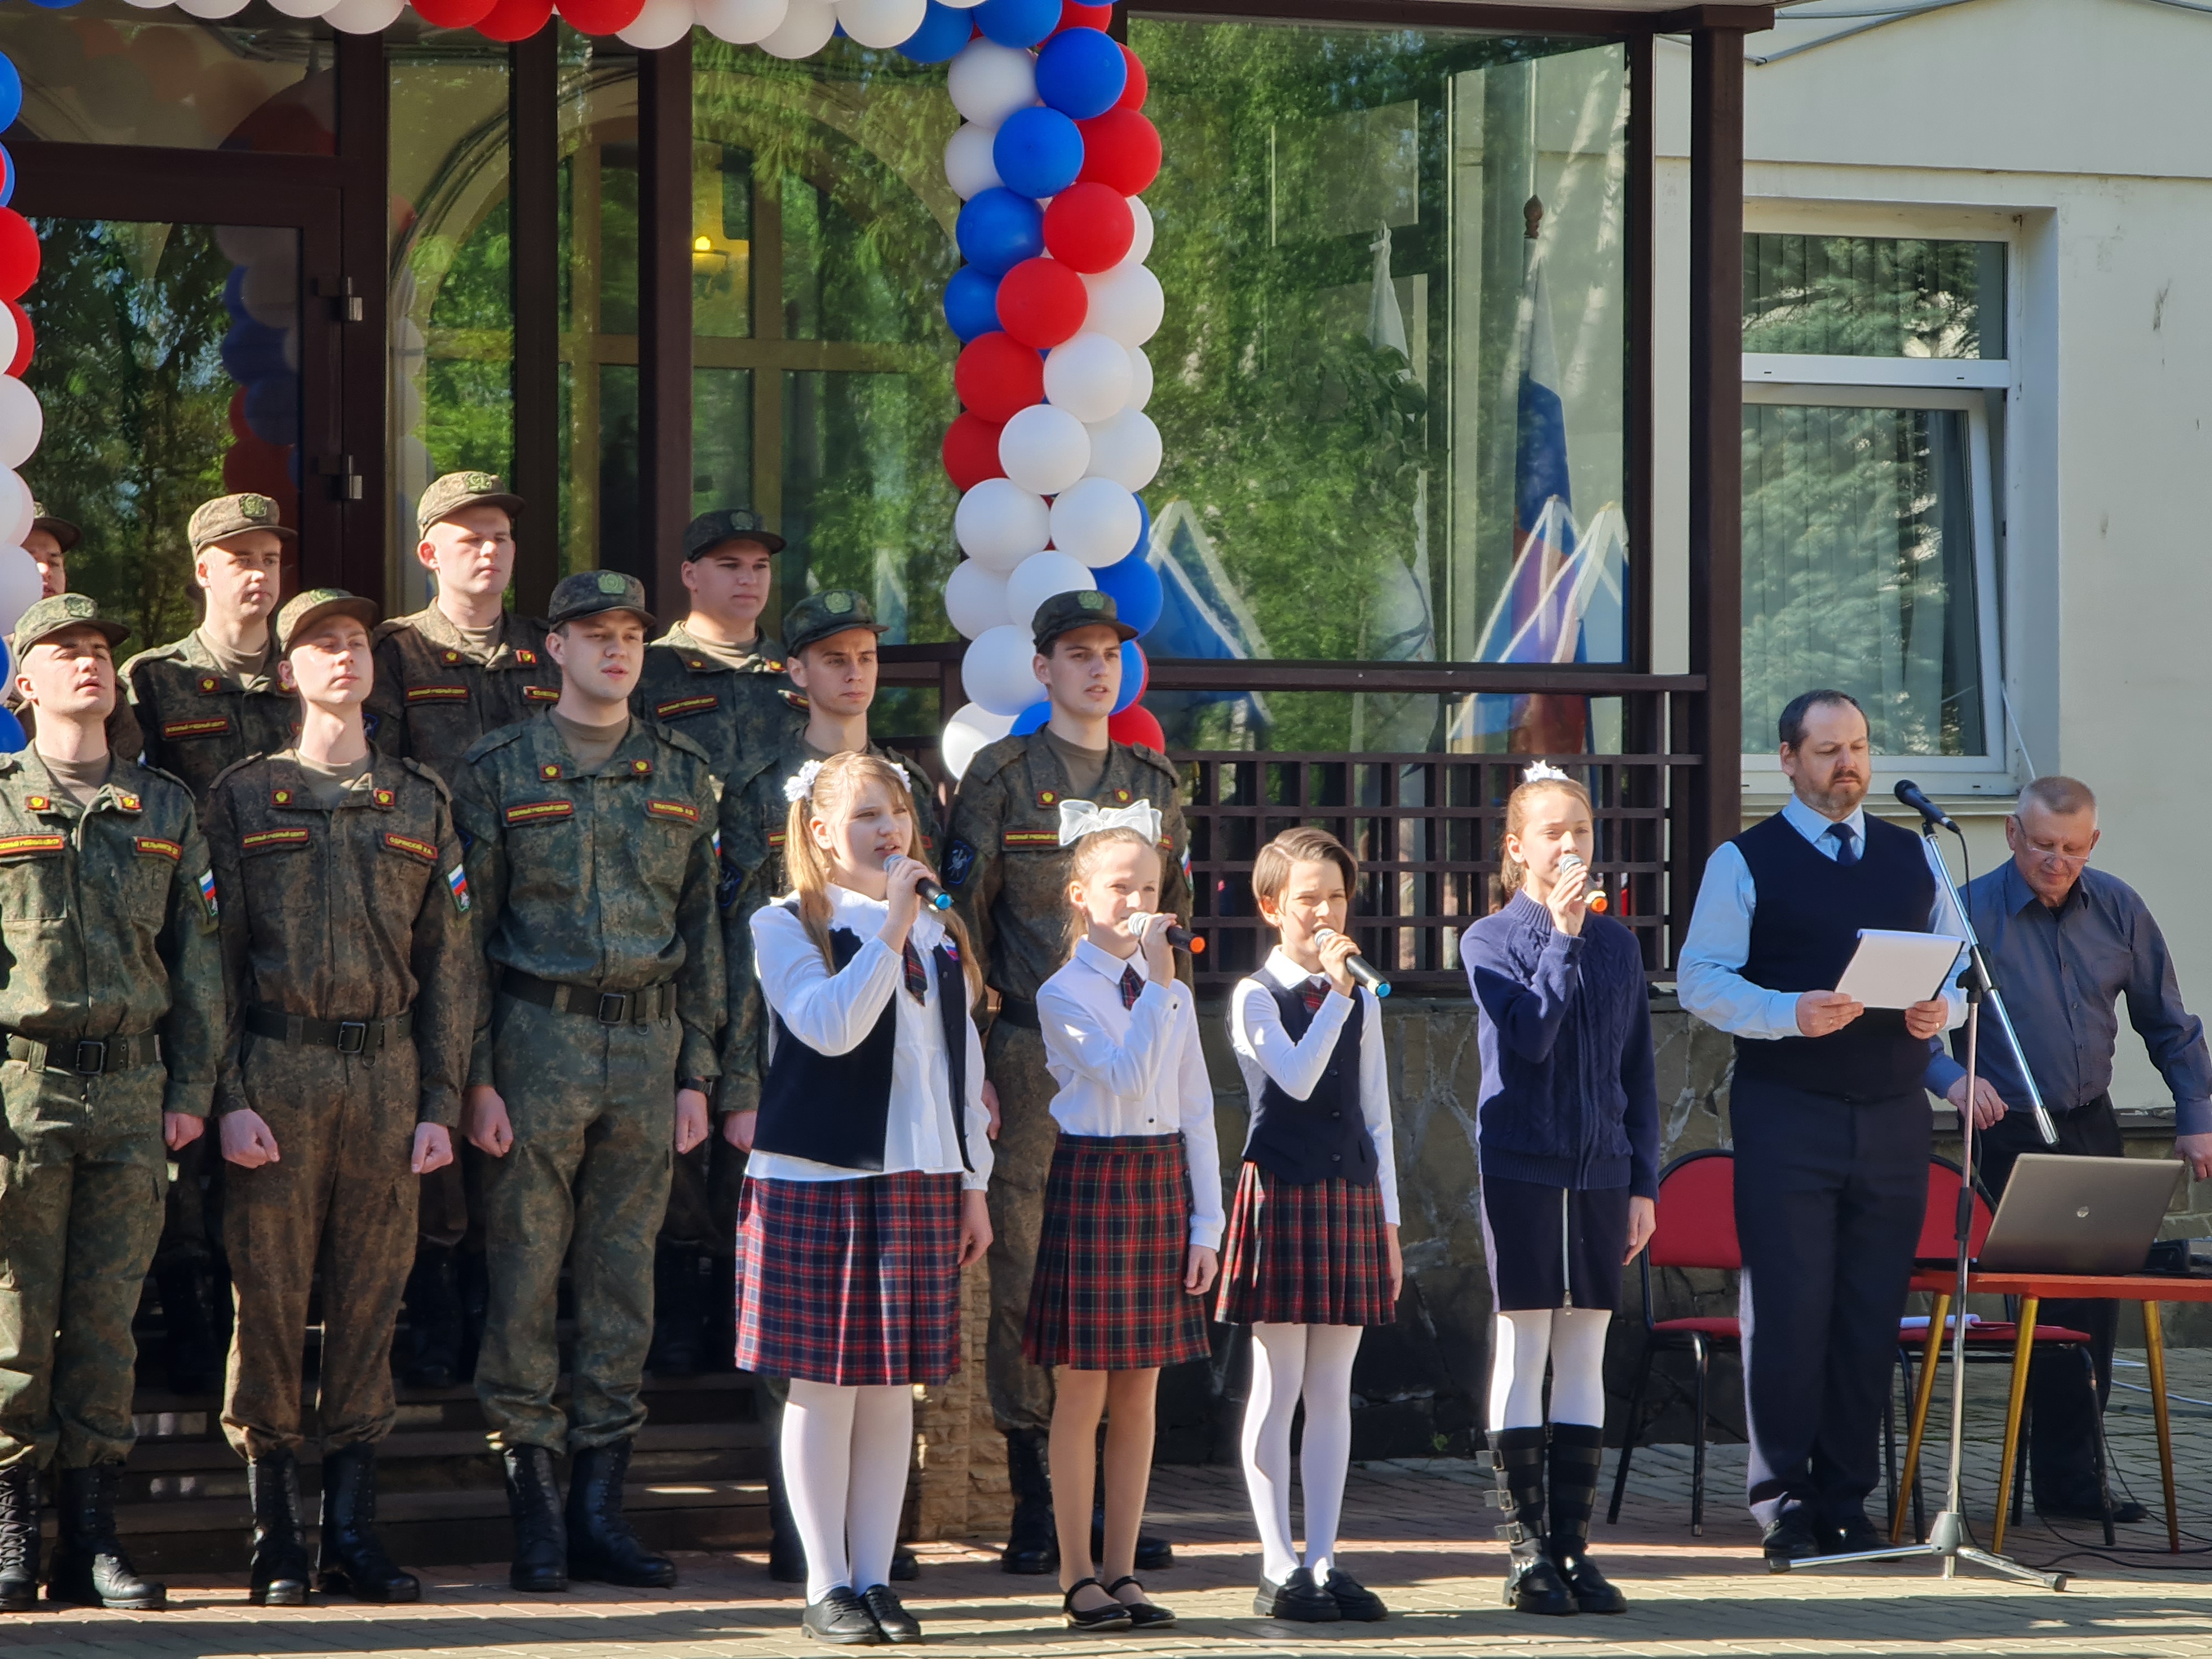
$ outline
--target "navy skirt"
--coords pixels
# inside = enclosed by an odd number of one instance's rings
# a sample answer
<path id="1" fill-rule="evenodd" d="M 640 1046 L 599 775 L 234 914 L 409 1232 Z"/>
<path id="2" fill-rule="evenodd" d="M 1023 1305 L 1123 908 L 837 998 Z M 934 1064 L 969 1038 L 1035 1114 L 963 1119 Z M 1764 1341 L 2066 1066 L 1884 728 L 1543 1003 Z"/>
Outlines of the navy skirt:
<path id="1" fill-rule="evenodd" d="M 1568 1307 L 1613 1310 L 1619 1306 L 1628 1232 L 1630 1188 L 1577 1190 L 1485 1174 L 1480 1178 L 1480 1207 L 1494 1308 L 1498 1312 Z"/>

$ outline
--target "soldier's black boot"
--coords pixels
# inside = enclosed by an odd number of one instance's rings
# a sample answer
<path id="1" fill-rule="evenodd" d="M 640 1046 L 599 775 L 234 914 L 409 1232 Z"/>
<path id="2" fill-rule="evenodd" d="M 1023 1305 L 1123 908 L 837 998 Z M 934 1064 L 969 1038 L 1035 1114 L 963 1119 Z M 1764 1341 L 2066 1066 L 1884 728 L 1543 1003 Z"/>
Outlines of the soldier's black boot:
<path id="1" fill-rule="evenodd" d="M 206 1262 L 188 1258 L 158 1266 L 154 1275 L 165 1323 L 161 1357 L 168 1386 L 173 1393 L 188 1396 L 219 1392 L 224 1370 L 221 1345 L 216 1341 L 212 1274 Z"/>
<path id="2" fill-rule="evenodd" d="M 116 1537 L 113 1511 L 117 1486 L 122 1466 L 119 1462 L 61 1471 L 58 1497 L 58 1540 L 46 1595 L 52 1601 L 129 1610 L 155 1610 L 166 1607 L 166 1586 L 139 1577 Z"/>
<path id="3" fill-rule="evenodd" d="M 1513 1518 L 1508 1524 L 1496 1528 L 1497 1535 L 1510 1544 L 1510 1559 L 1501 1599 L 1519 1612 L 1548 1615 L 1571 1615 L 1578 1611 L 1574 1597 L 1548 1552 L 1543 1531 L 1547 1442 L 1547 1429 L 1540 1425 L 1496 1431 L 1491 1436 L 1492 1459 L 1498 1487 L 1493 1501 Z"/>
<path id="4" fill-rule="evenodd" d="M 286 1450 L 249 1461 L 247 1472 L 253 1519 L 250 1586 L 252 1601 L 258 1605 L 301 1606 L 307 1603 L 311 1567 L 306 1547 L 295 1455 Z"/>
<path id="5" fill-rule="evenodd" d="M 315 1586 L 322 1591 L 349 1595 L 364 1601 L 385 1603 L 414 1602 L 421 1599 L 418 1578 L 396 1566 L 375 1534 L 375 1454 L 374 1443 L 357 1443 L 326 1454 L 323 1461 L 319 1559 Z"/>
<path id="6" fill-rule="evenodd" d="M 702 1368 L 708 1372 L 727 1372 L 735 1370 L 736 1313 L 736 1265 L 734 1258 L 718 1255 L 713 1259 L 708 1314 L 706 1317 Z"/>
<path id="7" fill-rule="evenodd" d="M 0 1612 L 27 1611 L 35 1607 L 40 1577 L 40 1485 L 37 1468 L 27 1461 L 0 1472 Z"/>
<path id="8" fill-rule="evenodd" d="M 1045 1464 L 1045 1435 L 1032 1430 L 1010 1430 L 1006 1434 L 1010 1491 L 1015 1501 L 1001 1562 L 1004 1571 L 1024 1576 L 1036 1576 L 1055 1571 L 1059 1560 L 1051 1490 Z"/>
<path id="9" fill-rule="evenodd" d="M 768 1462 L 768 1481 L 772 1534 L 768 1569 L 773 1580 L 784 1583 L 805 1583 L 807 1576 L 805 1553 L 790 1508 L 783 1476 L 779 1435 L 770 1444 Z"/>
<path id="10" fill-rule="evenodd" d="M 654 1267 L 655 1294 L 653 1337 L 645 1363 L 647 1370 L 660 1376 L 685 1377 L 697 1375 L 702 1367 L 707 1282 L 703 1275 L 708 1264 L 702 1254 L 691 1248 L 663 1244 L 656 1250 Z"/>
<path id="11" fill-rule="evenodd" d="M 411 1388 L 448 1389 L 459 1381 L 465 1333 L 464 1313 L 459 1283 L 455 1249 L 420 1241 L 404 1291 L 410 1352 L 403 1378 Z"/>
<path id="12" fill-rule="evenodd" d="M 676 1584 L 678 1575 L 673 1561 L 648 1549 L 636 1536 L 622 1512 L 623 1486 L 633 1443 L 625 1437 L 604 1447 L 580 1449 L 572 1455 L 567 1511 L 568 1542 L 571 1576 L 578 1579 L 635 1588 L 665 1588 Z"/>
<path id="13" fill-rule="evenodd" d="M 1605 1577 L 1587 1554 L 1591 1520 L 1595 1505 L 1603 1457 L 1603 1428 L 1572 1424 L 1553 1424 L 1548 1467 L 1548 1553 L 1570 1589 L 1579 1611 L 1585 1613 L 1620 1613 L 1627 1609 L 1626 1599 Z"/>
<path id="14" fill-rule="evenodd" d="M 502 1462 L 514 1534 L 514 1551 L 510 1575 L 511 1588 L 526 1592 L 558 1592 L 568 1586 L 566 1534 L 550 1450 L 538 1446 L 520 1446 L 504 1449 Z"/>

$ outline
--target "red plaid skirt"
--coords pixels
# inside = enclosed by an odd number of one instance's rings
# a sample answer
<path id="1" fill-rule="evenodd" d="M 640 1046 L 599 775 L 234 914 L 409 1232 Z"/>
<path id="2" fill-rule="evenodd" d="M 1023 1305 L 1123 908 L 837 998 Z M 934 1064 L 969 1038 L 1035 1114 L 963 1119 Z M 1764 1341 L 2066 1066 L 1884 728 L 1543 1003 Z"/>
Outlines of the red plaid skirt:
<path id="1" fill-rule="evenodd" d="M 906 1172 L 826 1182 L 747 1179 L 742 1189 L 738 1239 L 736 1365 L 744 1371 L 842 1386 L 944 1383 L 957 1368 L 960 1335 L 957 1261 L 961 1194 L 958 1175 Z"/>
<path id="2" fill-rule="evenodd" d="M 1024 1352 L 1033 1364 L 1099 1370 L 1141 1370 L 1210 1356 L 1202 1300 L 1185 1291 L 1192 1200 L 1182 1136 L 1080 1137 L 1062 1133 L 1057 1139 L 1044 1198 L 1042 1225 L 1024 1337 Z"/>
<path id="3" fill-rule="evenodd" d="M 1216 1319 L 1223 1322 L 1370 1326 L 1391 1323 L 1395 1316 L 1389 1288 L 1386 1237 L 1379 1186 L 1331 1179 L 1307 1184 L 1282 1181 L 1249 1161 L 1243 1164 L 1224 1240 Z"/>

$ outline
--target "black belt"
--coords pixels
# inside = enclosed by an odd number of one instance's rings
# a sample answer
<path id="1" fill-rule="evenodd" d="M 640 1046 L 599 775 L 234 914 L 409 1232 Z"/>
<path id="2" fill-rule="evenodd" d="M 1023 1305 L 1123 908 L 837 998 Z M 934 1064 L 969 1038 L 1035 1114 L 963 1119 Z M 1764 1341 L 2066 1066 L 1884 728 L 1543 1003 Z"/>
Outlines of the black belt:
<path id="1" fill-rule="evenodd" d="M 996 1018 L 1019 1028 L 1041 1032 L 1041 1022 L 1035 1002 L 1031 1000 L 1002 994 Z"/>
<path id="2" fill-rule="evenodd" d="M 295 1045 L 333 1048 L 343 1054 L 374 1054 L 392 1044 L 407 1040 L 412 1034 L 412 1010 L 386 1019 L 368 1021 L 332 1021 L 284 1013 L 256 1006 L 244 1015 L 245 1028 L 252 1034 Z"/>
<path id="3" fill-rule="evenodd" d="M 510 997 L 559 1012 L 590 1016 L 604 1025 L 645 1024 L 674 1017 L 675 996 L 672 981 L 631 991 L 614 991 L 543 980 L 511 968 L 503 970 L 500 988 Z"/>
<path id="4" fill-rule="evenodd" d="M 131 1070 L 161 1063 L 159 1037 L 155 1034 L 102 1039 L 58 1039 L 47 1042 L 9 1032 L 6 1039 L 6 1056 L 34 1069 L 88 1076 Z"/>

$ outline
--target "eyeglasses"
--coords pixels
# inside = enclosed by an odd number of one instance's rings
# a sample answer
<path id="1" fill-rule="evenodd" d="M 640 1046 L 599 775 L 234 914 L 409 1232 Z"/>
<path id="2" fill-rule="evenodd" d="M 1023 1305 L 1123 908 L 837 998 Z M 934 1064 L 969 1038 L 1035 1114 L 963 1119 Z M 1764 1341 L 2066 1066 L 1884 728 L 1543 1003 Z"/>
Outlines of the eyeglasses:
<path id="1" fill-rule="evenodd" d="M 2027 844 L 2030 853 L 2041 861 L 2064 866 L 2085 866 L 2090 856 L 2089 853 L 2072 854 L 2057 846 L 2031 841 Z"/>

